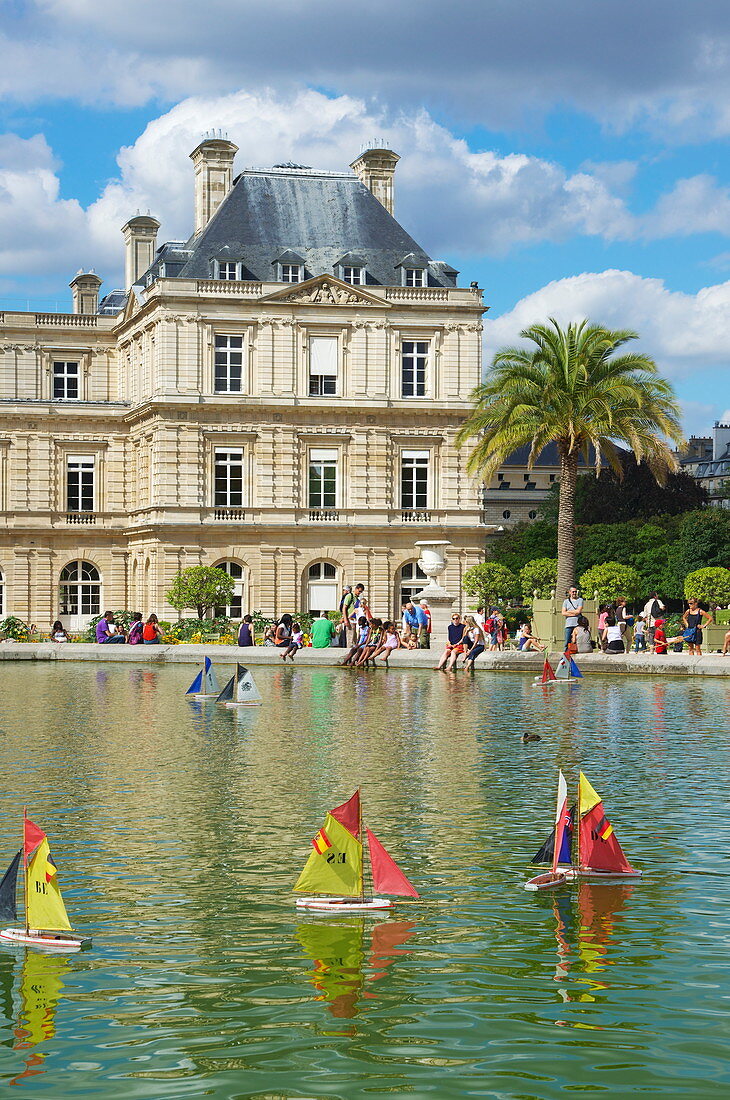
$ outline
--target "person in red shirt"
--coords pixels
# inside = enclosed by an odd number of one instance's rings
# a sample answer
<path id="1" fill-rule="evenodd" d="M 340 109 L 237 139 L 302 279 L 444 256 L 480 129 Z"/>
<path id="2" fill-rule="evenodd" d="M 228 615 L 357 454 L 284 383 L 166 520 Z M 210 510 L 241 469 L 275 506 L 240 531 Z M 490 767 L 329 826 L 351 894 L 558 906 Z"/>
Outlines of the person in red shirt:
<path id="1" fill-rule="evenodd" d="M 664 629 L 665 619 L 656 619 L 655 623 L 653 651 L 658 654 L 666 654 L 668 645 L 666 635 Z"/>

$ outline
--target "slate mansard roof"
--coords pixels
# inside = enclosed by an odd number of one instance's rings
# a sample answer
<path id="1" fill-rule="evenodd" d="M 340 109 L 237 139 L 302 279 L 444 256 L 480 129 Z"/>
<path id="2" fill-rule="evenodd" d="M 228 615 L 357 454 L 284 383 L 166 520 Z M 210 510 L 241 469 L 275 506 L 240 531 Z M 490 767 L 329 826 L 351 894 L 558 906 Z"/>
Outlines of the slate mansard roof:
<path id="1" fill-rule="evenodd" d="M 301 168 L 278 167 L 243 171 L 235 180 L 232 188 L 203 231 L 186 242 L 172 242 L 159 248 L 154 263 L 140 281 L 144 283 L 149 275 L 160 275 L 163 263 L 165 277 L 208 279 L 217 277 L 216 262 L 233 261 L 242 264 L 241 279 L 266 282 L 278 281 L 277 262 L 289 262 L 282 255 L 290 251 L 304 260 L 304 279 L 324 274 L 338 275 L 338 265 L 352 252 L 364 262 L 366 284 L 396 286 L 402 283 L 401 265 L 426 268 L 428 286 L 455 286 L 457 272 L 446 264 L 433 261 L 354 174 L 327 172 Z"/>

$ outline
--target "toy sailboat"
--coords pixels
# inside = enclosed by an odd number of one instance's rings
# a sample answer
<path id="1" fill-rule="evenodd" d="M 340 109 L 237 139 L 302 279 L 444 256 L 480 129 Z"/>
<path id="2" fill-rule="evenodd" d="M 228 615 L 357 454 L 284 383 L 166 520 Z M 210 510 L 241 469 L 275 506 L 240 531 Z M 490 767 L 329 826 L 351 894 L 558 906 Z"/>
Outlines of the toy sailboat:
<path id="1" fill-rule="evenodd" d="M 51 856 L 46 834 L 27 817 L 24 810 L 23 849 L 17 853 L 0 883 L 0 918 L 17 920 L 16 888 L 19 866 L 22 858 L 24 873 L 24 894 L 25 928 L 7 928 L 0 931 L 0 940 L 45 948 L 75 951 L 91 944 L 91 939 L 77 935 L 71 927 L 57 880 L 56 866 Z"/>
<path id="2" fill-rule="evenodd" d="M 562 885 L 578 878 L 631 879 L 641 877 L 642 873 L 630 865 L 605 814 L 602 800 L 583 773 L 579 777 L 577 805 L 567 809 L 567 786 L 561 771 L 559 777 L 555 827 L 545 843 L 533 859 L 534 863 L 551 862 L 551 871 L 529 880 L 524 888 L 533 891 Z"/>
<path id="3" fill-rule="evenodd" d="M 237 664 L 235 673 L 226 684 L 217 697 L 216 701 L 230 707 L 249 705 L 262 705 L 262 697 L 257 688 L 250 670 L 241 665 Z"/>
<path id="4" fill-rule="evenodd" d="M 348 801 L 330 811 L 326 816 L 324 824 L 312 841 L 313 849 L 294 888 L 296 892 L 312 891 L 316 896 L 308 896 L 297 899 L 296 907 L 323 912 L 355 913 L 388 909 L 392 903 L 389 898 L 366 896 L 365 875 L 365 852 L 359 788 Z M 365 829 L 373 889 L 388 894 L 418 898 L 418 893 L 373 833 Z"/>
<path id="5" fill-rule="evenodd" d="M 214 667 L 210 658 L 206 656 L 204 660 L 204 667 L 200 669 L 189 688 L 185 694 L 194 696 L 197 698 L 217 698 L 220 693 L 220 688 Z"/>
<path id="6" fill-rule="evenodd" d="M 553 669 L 549 659 L 545 658 L 542 675 L 535 678 L 534 684 L 542 686 L 553 686 L 572 682 L 577 679 L 582 679 L 583 675 L 572 657 L 568 654 L 563 654 L 560 659 L 555 669 Z"/>

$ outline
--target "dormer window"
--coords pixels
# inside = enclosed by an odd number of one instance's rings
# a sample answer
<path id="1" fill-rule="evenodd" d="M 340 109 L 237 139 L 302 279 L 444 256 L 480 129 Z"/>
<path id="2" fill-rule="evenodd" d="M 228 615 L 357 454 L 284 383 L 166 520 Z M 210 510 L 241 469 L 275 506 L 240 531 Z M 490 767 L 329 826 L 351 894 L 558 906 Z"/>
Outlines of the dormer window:
<path id="1" fill-rule="evenodd" d="M 287 249 L 282 253 L 275 257 L 272 263 L 275 269 L 277 281 L 287 283 L 297 283 L 305 280 L 305 261 L 302 256 L 291 250 Z"/>
<path id="2" fill-rule="evenodd" d="M 218 261 L 217 267 L 218 269 L 218 279 L 232 281 L 240 280 L 241 276 L 241 264 L 234 261 Z"/>
<path id="3" fill-rule="evenodd" d="M 425 279 L 426 273 L 423 269 L 415 268 L 404 268 L 405 286 L 410 287 L 422 287 L 426 285 Z"/>
<path id="4" fill-rule="evenodd" d="M 281 281 L 288 283 L 295 283 L 303 281 L 303 270 L 302 265 L 296 264 L 281 264 Z"/>
<path id="5" fill-rule="evenodd" d="M 404 287 L 428 287 L 427 269 L 429 261 L 427 257 L 413 253 L 409 253 L 403 257 L 396 265 L 396 270 L 400 269 L 401 273 L 401 280 Z"/>
<path id="6" fill-rule="evenodd" d="M 361 267 L 344 266 L 342 269 L 342 278 L 344 282 L 353 285 L 363 285 L 364 281 L 364 269 Z"/>

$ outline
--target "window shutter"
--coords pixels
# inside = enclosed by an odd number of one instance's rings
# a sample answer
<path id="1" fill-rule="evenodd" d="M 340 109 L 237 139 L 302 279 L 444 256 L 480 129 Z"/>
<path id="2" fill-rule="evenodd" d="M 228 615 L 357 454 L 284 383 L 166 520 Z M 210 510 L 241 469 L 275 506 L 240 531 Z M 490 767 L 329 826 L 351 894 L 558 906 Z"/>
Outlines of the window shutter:
<path id="1" fill-rule="evenodd" d="M 310 337 L 309 343 L 310 347 L 310 373 L 315 376 L 336 377 L 338 372 L 338 341 L 336 337 Z"/>

